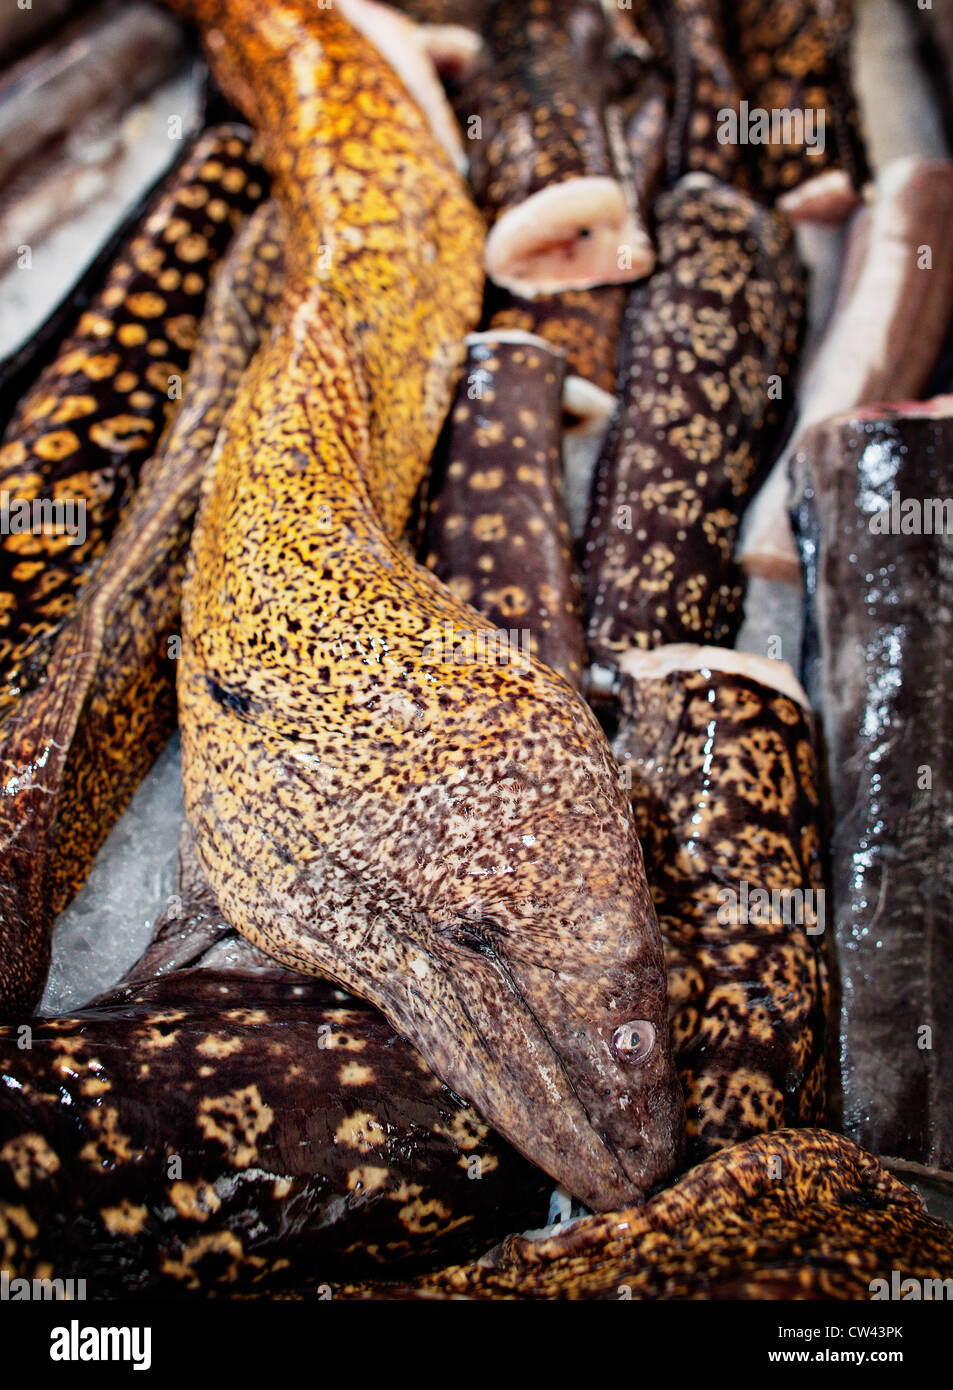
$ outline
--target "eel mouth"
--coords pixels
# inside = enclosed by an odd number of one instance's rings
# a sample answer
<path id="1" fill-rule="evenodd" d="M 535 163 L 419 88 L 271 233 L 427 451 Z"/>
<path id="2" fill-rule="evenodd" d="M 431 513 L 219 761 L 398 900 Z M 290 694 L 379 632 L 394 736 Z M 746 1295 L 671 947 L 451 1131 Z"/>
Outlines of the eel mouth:
<path id="1" fill-rule="evenodd" d="M 631 980 L 607 1003 L 606 981 L 594 961 L 560 970 L 555 953 L 539 957 L 529 942 L 499 937 L 491 924 L 474 923 L 449 931 L 428 958 L 434 973 L 444 975 L 459 1027 L 454 1056 L 427 1057 L 457 1091 L 464 1069 L 483 1056 L 483 1086 L 471 1098 L 491 1125 L 593 1211 L 640 1204 L 652 1187 L 672 1173 L 680 1155 L 684 1114 L 682 1095 L 666 1043 L 664 976 L 635 962 L 640 988 L 634 991 Z"/>
<path id="2" fill-rule="evenodd" d="M 502 214 L 488 234 L 486 242 L 486 272 L 493 281 L 512 293 L 531 300 L 539 295 L 640 279 L 649 274 L 655 265 L 655 250 L 637 214 L 627 204 L 619 181 L 606 177 L 579 177 L 545 187 Z"/>

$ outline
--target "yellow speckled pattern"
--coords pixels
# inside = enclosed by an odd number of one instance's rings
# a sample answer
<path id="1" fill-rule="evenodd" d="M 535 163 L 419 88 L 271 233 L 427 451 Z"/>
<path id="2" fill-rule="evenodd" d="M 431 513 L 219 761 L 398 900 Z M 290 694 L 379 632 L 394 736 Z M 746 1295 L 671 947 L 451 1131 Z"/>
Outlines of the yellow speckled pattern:
<path id="1" fill-rule="evenodd" d="M 96 569 L 51 646 L 46 680 L 25 694 L 0 726 L 0 1018 L 21 1018 L 36 1004 L 46 975 L 53 918 L 85 880 L 95 854 L 175 724 L 175 644 L 179 642 L 179 605 L 189 534 L 198 501 L 201 478 L 223 417 L 277 300 L 281 229 L 279 208 L 268 201 L 246 221 L 213 279 L 181 407 L 158 454 L 144 465 L 135 496 Z"/>
<path id="2" fill-rule="evenodd" d="M 396 545 L 451 398 L 466 331 L 478 321 L 482 285 L 481 220 L 416 107 L 386 63 L 333 12 L 290 2 L 267 8 L 209 0 L 196 6 L 220 83 L 257 125 L 291 230 L 286 246 L 288 277 L 280 322 L 241 387 L 195 533 L 184 610 L 185 646 L 179 684 L 186 803 L 200 860 L 228 920 L 284 964 L 331 976 L 378 1006 L 442 1077 L 521 1150 L 596 1207 L 632 1199 L 673 1169 L 679 1145 L 683 1109 L 669 1050 L 660 942 L 628 805 L 599 725 L 562 680 L 541 666 L 444 665 L 426 650 L 449 624 L 472 631 L 487 625 Z M 655 1044 L 647 1058 L 612 1049 L 618 1028 L 634 1019 L 651 1023 Z"/>
<path id="3" fill-rule="evenodd" d="M 873 1279 L 890 1279 L 894 1269 L 916 1280 L 949 1279 L 953 1265 L 953 1232 L 927 1215 L 921 1198 L 891 1175 L 877 1160 L 841 1136 L 819 1130 L 786 1130 L 740 1143 L 707 1159 L 644 1207 L 581 1220 L 565 1232 L 537 1241 L 514 1235 L 478 1263 L 447 1270 L 416 1285 L 334 1289 L 334 1297 L 392 1297 L 527 1299 L 804 1299 L 869 1301 Z"/>
<path id="4" fill-rule="evenodd" d="M 212 270 L 237 228 L 265 195 L 265 182 L 247 126 L 222 125 L 202 133 L 164 183 L 142 223 L 125 244 L 102 285 L 48 367 L 20 403 L 0 446 L 0 493 L 8 494 L 8 504 L 38 500 L 80 503 L 86 508 L 83 527 L 74 544 L 65 531 L 11 529 L 0 537 L 0 719 L 44 677 L 53 642 L 133 495 L 141 465 L 156 451 L 162 429 L 177 408 Z"/>

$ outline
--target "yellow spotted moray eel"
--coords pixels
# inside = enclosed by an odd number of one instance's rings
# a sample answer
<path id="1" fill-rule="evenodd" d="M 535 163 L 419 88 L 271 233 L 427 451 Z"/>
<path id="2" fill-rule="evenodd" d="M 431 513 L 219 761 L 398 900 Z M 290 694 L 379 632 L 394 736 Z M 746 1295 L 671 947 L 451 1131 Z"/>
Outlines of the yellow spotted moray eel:
<path id="1" fill-rule="evenodd" d="M 490 7 L 482 32 L 483 43 L 471 72 L 462 81 L 453 103 L 466 140 L 471 182 L 490 229 L 486 245 L 487 274 L 499 285 L 524 296 L 640 278 L 651 270 L 655 257 L 626 157 L 622 124 L 611 113 L 624 91 L 623 69 L 614 65 L 610 23 L 601 0 L 499 0 Z"/>
<path id="2" fill-rule="evenodd" d="M 499 660 L 523 660 L 530 652 L 580 689 L 586 660 L 579 591 L 562 488 L 562 402 L 565 360 L 542 340 L 517 331 L 471 335 L 464 371 L 437 456 L 425 543 L 426 562 L 458 598 L 471 604 L 501 631 Z M 464 648 L 457 659 L 468 659 Z"/>
<path id="3" fill-rule="evenodd" d="M 953 1231 L 926 1213 L 921 1198 L 845 1137 L 819 1130 L 786 1130 L 740 1143 L 707 1159 L 642 1207 L 581 1219 L 564 1232 L 540 1240 L 514 1236 L 476 1263 L 452 1268 L 412 1284 L 335 1287 L 334 1298 L 614 1300 L 647 1299 L 844 1300 L 860 1302 L 891 1297 L 897 1270 L 926 1298 L 926 1282 L 953 1277 Z M 933 1298 L 944 1297 L 942 1284 L 930 1284 Z"/>
<path id="4" fill-rule="evenodd" d="M 631 654 L 624 661 L 618 728 L 612 744 L 631 795 L 665 947 L 672 1038 L 686 1099 L 688 1152 L 691 1160 L 765 1130 L 823 1121 L 828 994 L 818 777 L 807 698 L 785 664 L 749 654 L 684 644 Z"/>
<path id="5" fill-rule="evenodd" d="M 953 745 L 949 708 L 953 661 L 953 539 L 948 518 L 953 487 L 953 395 L 927 401 L 853 410 L 812 427 L 794 459 L 803 491 L 797 514 L 809 596 L 808 685 L 821 716 L 831 801 L 831 875 L 833 934 L 840 979 L 839 1036 L 832 1115 L 843 1131 L 893 1164 L 953 1177 L 953 1054 L 948 1033 L 953 1006 L 953 864 L 951 860 Z"/>
<path id="6" fill-rule="evenodd" d="M 629 806 L 599 725 L 566 683 L 545 667 L 437 662 L 429 654 L 447 631 L 490 627 L 397 544 L 451 400 L 465 332 L 477 322 L 482 288 L 481 225 L 462 185 L 405 89 L 368 43 L 333 11 L 204 0 L 196 7 L 222 88 L 256 123 L 288 222 L 283 313 L 241 385 L 197 522 L 183 607 L 184 645 L 178 685 L 186 805 L 200 862 L 229 922 L 284 965 L 328 976 L 377 1006 L 445 1081 L 516 1147 L 594 1208 L 635 1199 L 677 1163 L 684 1113 L 669 1046 L 661 945 Z"/>
<path id="7" fill-rule="evenodd" d="M 860 191 L 870 175 L 850 74 L 850 39 L 854 0 L 723 0 L 726 38 L 750 112 L 806 113 L 813 125 L 798 125 L 797 117 L 765 131 L 769 138 L 747 148 L 758 196 L 770 204 L 776 202 L 793 218 L 840 222 L 859 201 Z M 823 120 L 823 138 L 817 122 Z"/>
<path id="8" fill-rule="evenodd" d="M 47 970 L 52 919 L 84 881 L 95 853 L 175 725 L 175 671 L 181 643 L 179 608 L 187 547 L 203 471 L 230 400 L 278 299 L 281 229 L 278 205 L 266 202 L 246 222 L 214 275 L 181 406 L 159 453 L 144 466 L 136 494 L 95 571 L 51 646 L 45 681 L 24 695 L 0 727 L 0 1018 L 24 1018 L 39 998 Z"/>
<path id="9" fill-rule="evenodd" d="M 185 853 L 172 902 L 149 950 L 124 983 L 66 1018 L 31 1021 L 30 1048 L 23 1048 L 20 1028 L 0 1028 L 0 1263 L 12 1278 L 39 1278 L 51 1267 L 59 1278 L 85 1278 L 91 1298 L 138 1294 L 271 1294 L 301 1284 L 429 1271 L 451 1260 L 475 1258 L 513 1229 L 545 1217 L 550 1180 L 495 1136 L 478 1114 L 438 1081 L 419 1055 L 376 1011 L 330 984 L 280 969 L 223 923 L 213 897 Z"/>
<path id="10" fill-rule="evenodd" d="M 597 465 L 583 555 L 590 649 L 594 663 L 610 669 L 625 649 L 682 641 L 726 643 L 740 623 L 741 583 L 732 556 L 739 520 L 753 475 L 769 445 L 787 377 L 796 352 L 803 315 L 802 275 L 786 222 L 744 194 L 701 175 L 690 175 L 658 201 L 659 270 L 645 284 L 630 291 L 621 347 L 619 405 Z"/>
<path id="11" fill-rule="evenodd" d="M 42 681 L 54 638 L 133 493 L 141 465 L 155 450 L 165 423 L 175 408 L 205 299 L 210 272 L 240 222 L 264 195 L 264 183 L 246 127 L 225 125 L 203 133 L 161 191 L 146 218 L 113 264 L 100 290 L 20 404 L 0 444 L 0 493 L 7 507 L 0 542 L 0 719 L 9 713 L 24 691 Z M 56 526 L 55 503 L 60 503 L 62 525 Z"/>

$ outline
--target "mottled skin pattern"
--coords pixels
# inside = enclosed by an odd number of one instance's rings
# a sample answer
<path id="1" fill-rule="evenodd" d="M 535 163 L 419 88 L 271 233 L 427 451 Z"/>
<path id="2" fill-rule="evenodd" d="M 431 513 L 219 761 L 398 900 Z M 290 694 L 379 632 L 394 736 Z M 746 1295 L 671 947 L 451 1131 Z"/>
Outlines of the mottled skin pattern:
<path id="1" fill-rule="evenodd" d="M 416 108 L 385 64 L 332 12 L 223 5 L 199 6 L 219 80 L 258 124 L 290 226 L 283 318 L 243 382 L 195 532 L 184 613 L 185 645 L 178 683 L 186 802 L 200 860 L 228 920 L 285 965 L 330 976 L 378 1006 L 446 1081 L 522 1151 L 594 1205 L 609 1206 L 671 1172 L 678 1150 L 682 1104 L 669 1052 L 661 948 L 627 800 L 596 722 L 563 680 L 544 667 L 433 664 L 424 649 L 445 630 L 489 627 L 396 544 L 451 399 L 464 333 L 478 318 L 481 293 L 479 219 Z M 633 1018 L 652 1021 L 658 1046 L 637 1064 L 611 1050 L 616 1029 Z"/>
<path id="2" fill-rule="evenodd" d="M 626 291 L 622 285 L 609 285 L 583 290 L 569 290 L 528 300 L 494 287 L 487 297 L 485 320 L 488 330 L 516 329 L 538 335 L 566 353 L 568 371 L 593 383 L 609 393 L 615 388 L 617 347 L 621 333 Z"/>
<path id="3" fill-rule="evenodd" d="M 712 1156 L 643 1207 L 584 1219 L 563 1234 L 536 1241 L 514 1235 L 477 1264 L 450 1269 L 416 1284 L 334 1289 L 334 1297 L 538 1299 L 788 1299 L 869 1301 L 872 1279 L 891 1279 L 892 1269 L 922 1281 L 953 1277 L 953 1232 L 927 1215 L 920 1198 L 897 1180 L 876 1159 L 838 1135 L 818 1130 L 787 1130 L 753 1139 Z"/>
<path id="4" fill-rule="evenodd" d="M 608 108 L 623 96 L 625 72 L 613 63 L 608 22 L 601 0 L 498 0 L 490 8 L 483 30 L 484 46 L 473 72 L 464 79 L 453 103 L 465 135 L 472 117 L 480 117 L 481 136 L 465 141 L 470 160 L 470 182 L 490 227 L 505 212 L 541 190 L 576 177 L 625 178 L 624 152 L 620 144 L 621 124 L 613 130 Z M 627 179 L 626 193 L 643 236 L 636 187 Z M 636 272 L 613 276 L 617 279 L 634 279 Z M 586 251 L 584 240 L 580 240 L 579 255 Z"/>
<path id="5" fill-rule="evenodd" d="M 650 884 L 664 940 L 673 1045 L 686 1098 L 688 1151 L 692 1160 L 765 1130 L 820 1122 L 823 1117 L 825 1024 L 829 993 L 822 935 L 807 935 L 818 923 L 815 910 L 797 916 L 778 899 L 773 908 L 752 903 L 747 913 L 738 906 L 742 880 L 753 890 L 816 890 L 821 887 L 818 778 L 808 713 L 796 701 L 752 678 L 730 672 L 685 670 L 655 679 L 625 679 L 620 696 L 619 729 L 612 746 L 628 779 Z M 739 896 L 725 908 L 725 888 Z"/>
<path id="6" fill-rule="evenodd" d="M 580 690 L 585 660 L 580 598 L 562 489 L 562 396 L 565 360 L 542 342 L 502 342 L 489 337 L 472 342 L 435 466 L 425 545 L 426 562 L 456 597 L 478 609 L 493 625 L 508 632 L 529 631 L 531 652 Z"/>
<path id="7" fill-rule="evenodd" d="M 438 1081 L 420 1057 L 373 1009 L 325 982 L 274 972 L 200 967 L 127 988 L 66 1018 L 33 1021 L 31 1048 L 19 1049 L 15 1028 L 0 1028 L 0 1264 L 13 1277 L 85 1278 L 89 1298 L 137 1294 L 268 1294 L 303 1283 L 379 1276 L 383 1270 L 424 1271 L 450 1260 L 475 1258 L 520 1223 L 545 1218 L 549 1180 L 495 1136 L 480 1116 Z"/>
<path id="8" fill-rule="evenodd" d="M 734 69 L 726 53 L 724 29 L 718 0 L 650 0 L 667 40 L 667 50 L 674 92 L 672 113 L 668 133 L 667 181 L 670 185 L 689 172 L 705 172 L 723 182 L 746 188 L 748 181 L 746 163 L 740 146 L 718 141 L 719 112 L 738 108 L 742 95 Z"/>
<path id="9" fill-rule="evenodd" d="M 56 635 L 134 492 L 141 464 L 153 454 L 179 397 L 170 398 L 170 381 L 184 378 L 207 291 L 209 274 L 240 222 L 264 195 L 264 181 L 246 127 L 222 125 L 199 136 L 189 157 L 177 167 L 144 221 L 111 268 L 99 292 L 20 405 L 6 431 L 0 453 L 0 490 L 17 499 L 81 499 L 86 505 L 85 539 L 73 545 L 65 534 L 19 532 L 0 535 L 0 719 L 10 711 L 22 693 L 42 680 Z"/>
<path id="10" fill-rule="evenodd" d="M 831 1116 L 851 1137 L 879 1154 L 953 1178 L 953 1053 L 948 1032 L 953 1005 L 953 866 L 950 853 L 953 818 L 953 734 L 949 717 L 953 666 L 953 534 L 926 509 L 933 500 L 953 498 L 953 398 L 931 402 L 854 410 L 817 425 L 807 434 L 794 464 L 804 490 L 797 517 L 810 598 L 807 652 L 812 694 L 821 716 L 831 803 L 832 932 L 842 987 Z M 904 505 L 897 530 L 876 530 L 895 494 Z"/>
<path id="11" fill-rule="evenodd" d="M 870 176 L 850 76 L 850 36 L 854 0 L 723 0 L 723 11 L 729 50 L 736 63 L 743 94 L 752 108 L 824 111 L 825 125 L 824 151 L 812 151 L 794 139 L 751 146 L 748 152 L 757 194 L 769 203 L 816 176 L 832 170 L 843 170 L 857 193 Z"/>
<path id="12" fill-rule="evenodd" d="M 143 468 L 137 493 L 95 572 L 52 646 L 47 680 L 22 698 L 0 729 L 0 1017 L 21 1018 L 36 1004 L 47 972 L 52 919 L 84 881 L 95 854 L 175 724 L 175 643 L 180 640 L 179 606 L 187 546 L 204 469 L 226 410 L 277 300 L 281 229 L 276 205 L 268 202 L 253 214 L 232 245 L 213 280 L 181 408 L 159 453 Z"/>
<path id="13" fill-rule="evenodd" d="M 693 175 L 659 201 L 659 268 L 649 281 L 629 293 L 621 352 L 619 408 L 598 461 L 583 555 L 590 649 L 594 660 L 610 667 L 623 650 L 683 641 L 728 643 L 739 624 L 741 587 L 732 556 L 739 519 L 753 475 L 770 440 L 777 406 L 769 398 L 770 377 L 785 380 L 793 360 L 802 318 L 802 277 L 787 224 L 739 192 Z"/>

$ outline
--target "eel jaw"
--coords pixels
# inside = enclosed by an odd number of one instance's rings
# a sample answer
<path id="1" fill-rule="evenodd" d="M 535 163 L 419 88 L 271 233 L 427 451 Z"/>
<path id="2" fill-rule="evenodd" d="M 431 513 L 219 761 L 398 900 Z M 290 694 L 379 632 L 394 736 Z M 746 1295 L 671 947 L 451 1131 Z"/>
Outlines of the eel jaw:
<path id="1" fill-rule="evenodd" d="M 545 187 L 503 212 L 488 234 L 485 247 L 487 275 L 514 294 L 530 300 L 538 295 L 641 279 L 654 268 L 656 253 L 642 224 L 627 204 L 620 183 L 609 177 L 578 177 Z"/>
<path id="2" fill-rule="evenodd" d="M 549 964 L 529 963 L 526 947 L 507 939 L 489 922 L 461 922 L 433 932 L 430 951 L 416 951 L 405 978 L 420 980 L 420 1005 L 404 1025 L 427 1061 L 454 1090 L 473 1101 L 486 1119 L 506 1139 L 592 1210 L 607 1211 L 641 1203 L 651 1187 L 671 1174 L 680 1157 L 684 1119 L 683 1098 L 667 1045 L 666 988 L 663 971 L 652 963 L 627 973 L 639 983 L 637 1006 L 606 998 L 608 991 L 592 970 L 571 977 Z M 474 1070 L 480 1077 L 479 1095 L 473 1093 Z M 395 1014 L 393 996 L 385 1013 Z M 601 972 L 605 962 L 590 963 Z"/>

